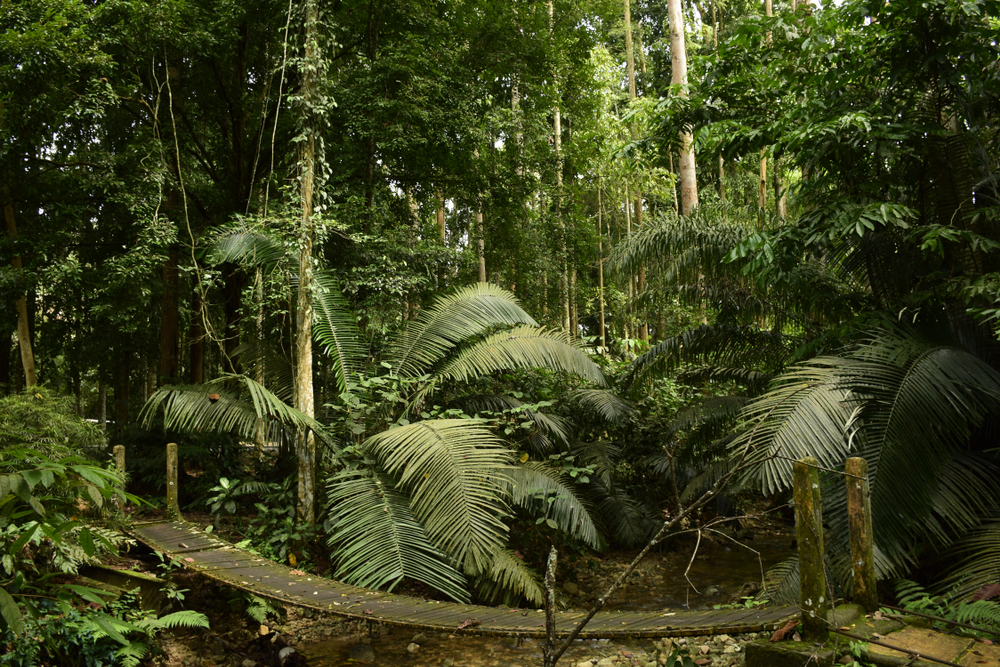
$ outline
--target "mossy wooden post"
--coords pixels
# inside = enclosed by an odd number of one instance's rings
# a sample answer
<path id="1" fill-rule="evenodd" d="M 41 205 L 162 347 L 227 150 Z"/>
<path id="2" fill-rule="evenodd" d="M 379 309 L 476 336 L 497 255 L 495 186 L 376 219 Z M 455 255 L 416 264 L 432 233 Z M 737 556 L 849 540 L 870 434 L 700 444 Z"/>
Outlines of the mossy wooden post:
<path id="1" fill-rule="evenodd" d="M 870 614 L 878 610 L 878 603 L 876 573 L 873 549 L 873 536 L 868 478 L 868 464 L 864 458 L 848 458 L 845 465 L 847 492 L 847 498 L 854 590 L 854 602 L 863 606 Z"/>
<path id="2" fill-rule="evenodd" d="M 167 511 L 169 516 L 178 520 L 182 519 L 179 509 L 178 496 L 178 468 L 177 443 L 168 443 L 166 451 L 167 477 Z"/>
<path id="3" fill-rule="evenodd" d="M 824 560 L 824 546 L 822 520 L 822 509 L 817 462 L 814 457 L 805 457 L 794 464 L 794 498 L 798 551 L 803 638 L 808 641 L 823 642 L 828 639 L 827 617 L 830 606 Z"/>
<path id="4" fill-rule="evenodd" d="M 116 465 L 116 469 L 120 472 L 125 472 L 125 447 L 122 445 L 116 445 L 113 449 Z"/>

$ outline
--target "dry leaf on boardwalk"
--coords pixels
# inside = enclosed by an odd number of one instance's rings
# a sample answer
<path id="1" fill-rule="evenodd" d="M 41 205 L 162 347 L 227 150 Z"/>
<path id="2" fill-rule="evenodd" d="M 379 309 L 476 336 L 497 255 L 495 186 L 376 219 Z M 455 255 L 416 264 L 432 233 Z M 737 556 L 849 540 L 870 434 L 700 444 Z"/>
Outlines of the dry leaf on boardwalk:
<path id="1" fill-rule="evenodd" d="M 480 621 L 471 618 L 467 618 L 459 624 L 458 628 L 459 630 L 477 626 L 482 625 Z"/>

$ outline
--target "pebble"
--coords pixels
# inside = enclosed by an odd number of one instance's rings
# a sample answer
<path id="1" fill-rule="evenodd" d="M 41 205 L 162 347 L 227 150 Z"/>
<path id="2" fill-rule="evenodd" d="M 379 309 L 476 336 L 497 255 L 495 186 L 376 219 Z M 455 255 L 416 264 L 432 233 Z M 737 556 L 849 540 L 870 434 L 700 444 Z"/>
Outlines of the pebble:
<path id="1" fill-rule="evenodd" d="M 241 664 L 241 667 L 258 667 L 258 663 L 255 661 L 251 659 L 247 658 L 246 660 L 245 658 Z"/>
<path id="2" fill-rule="evenodd" d="M 613 667 L 617 662 L 615 657 L 607 657 L 602 659 L 596 663 L 596 667 Z"/>
<path id="3" fill-rule="evenodd" d="M 408 653 L 412 654 L 416 654 L 420 649 L 420 645 L 415 643 L 410 643 L 406 649 Z"/>
<path id="4" fill-rule="evenodd" d="M 414 635 L 411 640 L 411 643 L 422 644 L 427 643 L 427 638 L 423 632 Z"/>
<path id="5" fill-rule="evenodd" d="M 711 647 L 709 645 L 705 644 L 699 647 L 699 652 L 704 655 L 708 655 L 711 651 Z"/>
<path id="6" fill-rule="evenodd" d="M 594 662 L 592 660 L 588 659 L 588 660 L 581 661 L 576 664 L 576 667 L 592 667 L 594 666 Z"/>
<path id="7" fill-rule="evenodd" d="M 454 667 L 454 660 L 451 658 L 445 658 L 442 662 L 442 667 Z"/>

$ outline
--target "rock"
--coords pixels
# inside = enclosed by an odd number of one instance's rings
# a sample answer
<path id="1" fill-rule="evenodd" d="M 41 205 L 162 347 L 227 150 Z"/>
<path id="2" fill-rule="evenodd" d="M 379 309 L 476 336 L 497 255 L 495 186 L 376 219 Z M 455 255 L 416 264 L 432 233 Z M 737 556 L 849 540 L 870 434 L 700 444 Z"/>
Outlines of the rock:
<path id="1" fill-rule="evenodd" d="M 420 649 L 420 645 L 415 643 L 411 643 L 405 648 L 409 654 L 416 654 Z"/>
<path id="2" fill-rule="evenodd" d="M 579 592 L 579 588 L 577 584 L 572 582 L 566 582 L 563 586 L 563 590 L 570 595 L 577 595 Z"/>
<path id="3" fill-rule="evenodd" d="M 442 662 L 442 667 L 454 667 L 454 660 L 450 658 L 444 658 Z"/>
<path id="4" fill-rule="evenodd" d="M 241 664 L 241 667 L 258 667 L 258 663 L 255 661 L 251 659 L 247 658 L 246 660 L 245 658 Z"/>
<path id="5" fill-rule="evenodd" d="M 376 662 L 375 654 L 373 648 L 367 644 L 356 644 L 350 648 L 348 656 L 348 661 L 364 664 L 375 664 Z"/>
<path id="6" fill-rule="evenodd" d="M 588 660 L 581 661 L 576 664 L 576 667 L 592 667 L 594 666 L 594 662 L 592 660 L 588 659 Z"/>
<path id="7" fill-rule="evenodd" d="M 708 587 L 704 590 L 704 595 L 709 596 L 716 596 L 722 594 L 722 589 L 717 586 L 713 585 Z"/>
<path id="8" fill-rule="evenodd" d="M 684 646 L 688 644 L 688 638 L 684 637 L 677 639 L 677 644 L 680 646 Z"/>
<path id="9" fill-rule="evenodd" d="M 711 648 L 708 644 L 704 644 L 699 647 L 699 653 L 703 655 L 707 655 L 711 652 Z"/>
<path id="10" fill-rule="evenodd" d="M 617 661 L 615 657 L 607 657 L 600 660 L 596 663 L 596 667 L 613 667 Z"/>
<path id="11" fill-rule="evenodd" d="M 283 647 L 278 654 L 278 660 L 280 665 L 291 664 L 299 664 L 297 652 L 294 648 L 288 647 Z"/>
<path id="12" fill-rule="evenodd" d="M 427 638 L 424 633 L 417 633 L 411 638 L 411 643 L 423 644 L 428 642 Z"/>
<path id="13" fill-rule="evenodd" d="M 727 644 L 733 643 L 734 640 L 727 634 L 717 635 L 716 639 L 718 643 L 722 643 Z"/>

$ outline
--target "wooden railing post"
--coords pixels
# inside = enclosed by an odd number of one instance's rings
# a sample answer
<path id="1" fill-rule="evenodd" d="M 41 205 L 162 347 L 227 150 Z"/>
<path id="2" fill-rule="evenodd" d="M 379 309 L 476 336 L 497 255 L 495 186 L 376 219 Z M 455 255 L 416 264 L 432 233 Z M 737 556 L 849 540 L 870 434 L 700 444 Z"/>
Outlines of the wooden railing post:
<path id="1" fill-rule="evenodd" d="M 115 460 L 116 468 L 118 472 L 125 472 L 125 447 L 122 445 L 116 445 L 113 449 Z"/>
<path id="2" fill-rule="evenodd" d="M 798 552 L 803 639 L 816 642 L 825 642 L 828 638 L 828 615 L 830 604 L 825 568 L 821 501 L 817 460 L 812 457 L 805 457 L 794 464 L 794 499 Z"/>
<path id="3" fill-rule="evenodd" d="M 182 518 L 179 510 L 178 493 L 178 468 L 177 443 L 168 443 L 166 448 L 167 498 L 167 512 L 170 517 L 178 520 Z"/>
<path id="4" fill-rule="evenodd" d="M 868 613 L 873 613 L 879 609 L 878 601 L 871 512 L 868 482 L 868 464 L 864 458 L 848 458 L 845 465 L 847 492 L 847 500 L 854 588 L 854 602 L 863 606 Z"/>

